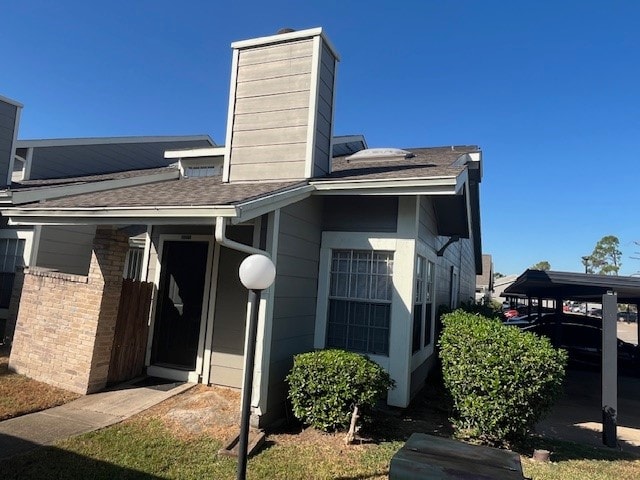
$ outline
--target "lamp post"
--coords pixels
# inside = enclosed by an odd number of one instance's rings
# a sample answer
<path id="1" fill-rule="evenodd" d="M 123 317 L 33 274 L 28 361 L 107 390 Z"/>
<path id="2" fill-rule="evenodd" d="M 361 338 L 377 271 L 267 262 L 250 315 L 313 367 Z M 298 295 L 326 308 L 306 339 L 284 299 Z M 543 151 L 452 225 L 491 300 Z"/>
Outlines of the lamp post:
<path id="1" fill-rule="evenodd" d="M 249 291 L 249 300 L 251 304 L 251 310 L 247 327 L 247 339 L 245 356 L 244 377 L 241 405 L 241 424 L 238 448 L 237 480 L 245 480 L 246 476 L 248 440 L 254 364 L 260 294 L 261 291 L 271 286 L 275 278 L 275 267 L 271 260 L 264 255 L 254 254 L 244 259 L 239 268 L 239 276 L 242 283 Z"/>
<path id="2" fill-rule="evenodd" d="M 585 274 L 587 274 L 589 273 L 588 268 L 589 262 L 591 258 L 590 256 L 582 256 L 583 263 L 585 267 Z"/>

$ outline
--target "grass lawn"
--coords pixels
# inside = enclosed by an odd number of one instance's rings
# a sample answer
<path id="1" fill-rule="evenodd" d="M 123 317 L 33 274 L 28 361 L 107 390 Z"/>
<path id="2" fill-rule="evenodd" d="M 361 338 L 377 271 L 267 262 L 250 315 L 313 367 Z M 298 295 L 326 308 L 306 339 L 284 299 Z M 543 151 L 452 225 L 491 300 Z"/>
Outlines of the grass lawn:
<path id="1" fill-rule="evenodd" d="M 221 409 L 214 413 L 202 394 L 207 387 L 196 387 L 118 425 L 64 441 L 52 447 L 45 448 L 0 463 L 3 479 L 73 479 L 80 478 L 103 479 L 235 479 L 235 460 L 216 455 L 224 440 L 233 430 L 232 423 L 221 424 Z M 411 433 L 416 431 L 447 436 L 451 434 L 446 409 L 439 398 L 426 396 L 401 416 L 383 415 L 363 434 L 371 437 L 373 442 L 347 447 L 343 443 L 343 434 L 327 435 L 310 429 L 270 432 L 266 447 L 248 462 L 248 479 L 348 479 L 371 480 L 387 478 L 389 461 Z M 640 478 L 640 458 L 628 454 L 564 442 L 536 438 L 520 449 L 526 476 L 538 480 L 620 480 Z M 552 463 L 540 464 L 527 459 L 535 447 L 553 451 Z M 237 411 L 226 416 L 233 417 Z"/>
<path id="2" fill-rule="evenodd" d="M 79 395 L 32 380 L 22 375 L 13 374 L 8 371 L 9 351 L 8 347 L 0 346 L 0 420 L 6 419 L 60 405 L 79 397 Z"/>

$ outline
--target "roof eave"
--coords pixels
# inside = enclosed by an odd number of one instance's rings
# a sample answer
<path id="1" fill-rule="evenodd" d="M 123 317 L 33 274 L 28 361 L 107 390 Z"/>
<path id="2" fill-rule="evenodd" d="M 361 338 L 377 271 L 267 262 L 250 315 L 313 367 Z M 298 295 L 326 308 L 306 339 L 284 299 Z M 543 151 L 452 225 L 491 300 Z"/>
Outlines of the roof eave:
<path id="1" fill-rule="evenodd" d="M 302 200 L 308 197 L 313 193 L 315 189 L 312 185 L 305 184 L 300 186 L 264 195 L 260 197 L 243 202 L 236 203 L 238 213 L 237 217 L 232 220 L 232 223 L 241 223 L 255 218 L 267 213 L 271 212 Z"/>
<path id="2" fill-rule="evenodd" d="M 239 212 L 237 207 L 232 205 L 221 205 L 217 206 L 168 206 L 146 207 L 99 207 L 77 208 L 32 208 L 16 207 L 0 209 L 0 215 L 8 217 L 10 225 L 49 225 L 72 224 L 164 224 L 168 223 L 175 224 L 177 220 L 181 223 L 215 224 L 215 217 L 236 217 Z"/>
<path id="3" fill-rule="evenodd" d="M 324 180 L 311 181 L 310 184 L 314 186 L 318 195 L 355 195 L 359 194 L 372 195 L 452 195 L 460 193 L 467 179 L 466 169 L 456 175 L 429 177 L 398 178 L 384 179 Z"/>
<path id="4" fill-rule="evenodd" d="M 181 173 L 176 169 L 171 169 L 167 168 L 167 170 L 146 175 L 144 174 L 132 177 L 106 180 L 90 181 L 81 183 L 49 186 L 47 185 L 15 190 L 11 191 L 11 199 L 13 204 L 17 205 L 31 203 L 43 200 L 50 200 L 70 196 L 116 189 L 178 179 Z"/>
<path id="5" fill-rule="evenodd" d="M 75 146 L 88 145 L 95 145 L 116 144 L 139 143 L 178 142 L 201 141 L 207 141 L 213 148 L 217 144 L 212 140 L 210 136 L 206 135 L 163 136 L 135 136 L 113 137 L 98 137 L 76 138 L 42 139 L 21 139 L 16 141 L 16 148 L 43 147 Z"/>

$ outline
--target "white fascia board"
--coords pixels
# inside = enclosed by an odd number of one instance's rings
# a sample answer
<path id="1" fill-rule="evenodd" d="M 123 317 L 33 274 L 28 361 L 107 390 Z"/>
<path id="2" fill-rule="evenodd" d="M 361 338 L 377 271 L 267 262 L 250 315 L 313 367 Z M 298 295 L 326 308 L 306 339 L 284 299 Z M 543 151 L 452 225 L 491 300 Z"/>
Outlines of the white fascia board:
<path id="1" fill-rule="evenodd" d="M 230 46 L 235 49 L 241 49 L 265 45 L 274 44 L 317 36 L 321 36 L 326 46 L 336 58 L 337 61 L 340 61 L 339 55 L 333 44 L 329 41 L 321 27 L 317 27 L 317 28 L 295 31 L 283 34 L 279 34 L 239 41 L 233 42 Z"/>
<path id="2" fill-rule="evenodd" d="M 190 158 L 211 157 L 215 157 L 224 156 L 227 149 L 223 146 L 221 147 L 197 148 L 192 149 L 172 150 L 165 151 L 164 158 L 171 159 L 183 159 Z"/>
<path id="3" fill-rule="evenodd" d="M 7 103 L 19 108 L 23 108 L 24 106 L 23 104 L 7 97 L 0 95 L 0 101 Z"/>
<path id="4" fill-rule="evenodd" d="M 70 185 L 46 186 L 13 190 L 12 195 L 13 203 L 17 205 L 21 204 L 30 203 L 42 200 L 60 198 L 68 196 L 90 193 L 127 187 L 178 179 L 180 175 L 179 170 L 175 169 L 167 169 L 167 171 L 156 173 L 149 175 L 143 175 L 125 178 L 82 183 Z"/>
<path id="5" fill-rule="evenodd" d="M 235 114 L 235 101 L 239 60 L 239 50 L 233 49 L 230 81 L 229 97 L 227 115 L 227 127 L 225 137 L 225 144 L 226 150 L 224 155 L 223 170 L 223 182 L 228 184 L 230 177 L 230 173 L 232 145 L 233 134 Z"/>
<path id="6" fill-rule="evenodd" d="M 310 185 L 303 185 L 303 186 L 289 190 L 268 195 L 243 203 L 237 204 L 238 212 L 238 216 L 231 221 L 234 224 L 245 222 L 258 217 L 262 215 L 279 209 L 302 200 L 308 197 L 314 192 L 315 188 Z"/>
<path id="7" fill-rule="evenodd" d="M 466 170 L 457 176 L 424 178 L 390 179 L 376 180 L 319 181 L 311 182 L 318 194 L 325 195 L 363 194 L 372 195 L 412 195 L 457 194 L 464 185 L 467 176 Z"/>
<path id="8" fill-rule="evenodd" d="M 238 213 L 236 206 L 203 206 L 197 207 L 165 206 L 159 207 L 101 207 L 79 208 L 29 208 L 13 207 L 0 209 L 0 214 L 9 218 L 9 225 L 49 225 L 72 224 L 102 224 L 106 223 L 121 224 L 135 224 L 140 223 L 161 224 L 165 223 L 176 224 L 176 221 L 189 224 L 198 223 L 215 224 L 215 217 L 236 217 Z"/>
<path id="9" fill-rule="evenodd" d="M 213 146 L 217 146 L 209 135 L 191 135 L 189 136 L 137 136 L 115 137 L 98 137 L 76 138 L 44 139 L 28 139 L 18 140 L 17 144 L 17 148 L 34 147 L 77 146 L 86 145 L 127 144 L 132 143 L 180 142 L 181 141 L 199 141 L 204 140 L 208 142 Z"/>

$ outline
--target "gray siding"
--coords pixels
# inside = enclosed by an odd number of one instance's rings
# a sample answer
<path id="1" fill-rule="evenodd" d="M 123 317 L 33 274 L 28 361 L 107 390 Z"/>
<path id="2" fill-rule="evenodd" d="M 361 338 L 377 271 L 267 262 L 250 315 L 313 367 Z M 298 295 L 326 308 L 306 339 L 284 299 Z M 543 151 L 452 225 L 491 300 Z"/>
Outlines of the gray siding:
<path id="1" fill-rule="evenodd" d="M 313 39 L 305 39 L 297 41 L 254 48 L 239 51 L 230 160 L 230 180 L 283 179 L 304 178 L 311 81 Z"/>
<path id="2" fill-rule="evenodd" d="M 248 291 L 241 283 L 238 276 L 238 272 L 241 262 L 249 255 L 238 251 L 221 247 L 218 268 L 218 277 L 213 328 L 210 383 L 238 388 L 242 387 L 245 329 L 248 295 Z M 228 227 L 228 236 L 244 244 L 252 244 L 253 229 L 245 227 Z"/>
<path id="3" fill-rule="evenodd" d="M 435 240 L 437 236 L 437 230 L 435 214 L 431 197 L 425 196 L 420 196 L 419 213 L 419 223 L 418 236 L 420 240 L 428 245 L 434 250 L 436 250 L 436 244 Z"/>
<path id="4" fill-rule="evenodd" d="M 209 147 L 209 142 L 202 140 L 192 141 L 178 141 L 85 145 L 77 145 L 42 147 L 34 147 L 30 176 L 30 179 L 42 179 L 115 172 L 126 170 L 162 167 L 173 163 L 176 159 L 164 159 L 164 150 L 188 148 Z M 23 141 L 20 145 L 28 145 L 28 141 Z"/>
<path id="5" fill-rule="evenodd" d="M 314 176 L 322 176 L 327 174 L 330 170 L 332 128 L 332 120 L 334 104 L 334 91 L 333 91 L 336 62 L 335 58 L 329 50 L 323 45 L 320 55 L 319 81 L 318 84 L 318 109 L 316 113 L 316 122 L 314 162 Z"/>
<path id="6" fill-rule="evenodd" d="M 282 410 L 286 396 L 286 387 L 284 380 L 292 365 L 293 356 L 298 353 L 313 350 L 319 257 L 321 237 L 321 199 L 313 197 L 285 208 L 281 211 L 277 261 L 278 269 L 276 276 L 269 378 L 268 408 L 269 414 L 277 416 Z"/>
<path id="7" fill-rule="evenodd" d="M 7 185 L 7 180 L 9 171 L 10 161 L 13 154 L 12 148 L 14 136 L 16 119 L 18 112 L 18 107 L 0 100 L 0 188 L 5 188 Z"/>
<path id="8" fill-rule="evenodd" d="M 426 379 L 434 366 L 436 358 L 436 355 L 431 355 L 419 366 L 411 373 L 410 388 L 410 395 L 412 399 L 424 386 Z"/>
<path id="9" fill-rule="evenodd" d="M 473 243 L 472 239 L 462 239 L 452 244 L 445 251 L 443 257 L 438 257 L 436 268 L 436 305 L 449 305 L 451 288 L 451 266 L 458 267 L 459 293 L 458 302 L 467 302 L 475 297 L 475 269 Z M 447 237 L 438 236 L 435 215 L 431 197 L 423 196 L 420 202 L 419 233 L 419 239 L 436 250 L 447 241 Z"/>
<path id="10" fill-rule="evenodd" d="M 323 231 L 371 232 L 397 232 L 398 206 L 398 197 L 340 196 L 328 196 L 324 198 L 323 221 Z"/>
<path id="11" fill-rule="evenodd" d="M 96 229 L 96 225 L 80 225 L 78 226 L 42 226 L 41 229 L 35 266 L 54 269 L 64 273 L 83 275 L 88 275 L 93 243 Z"/>

